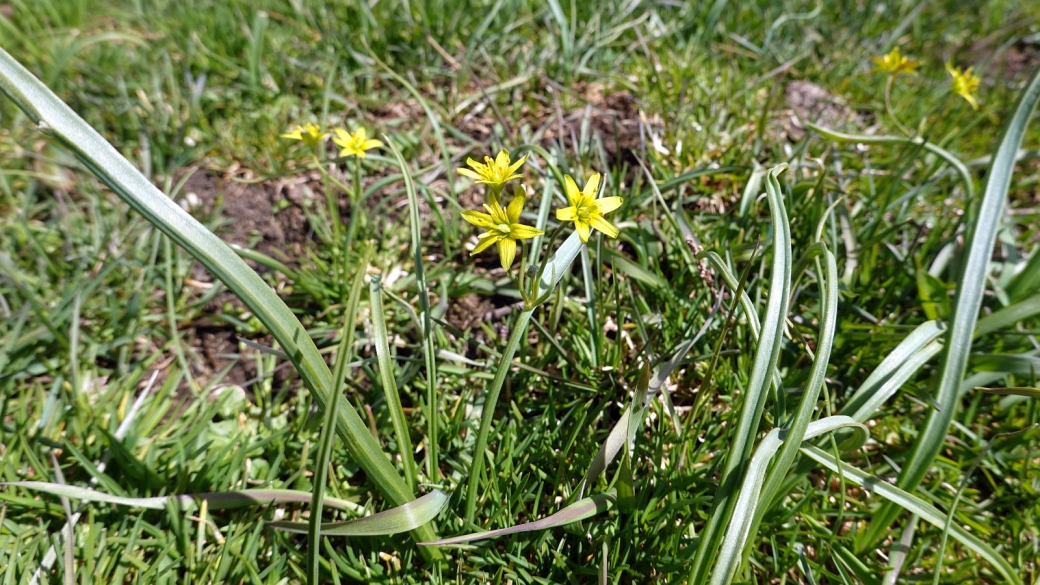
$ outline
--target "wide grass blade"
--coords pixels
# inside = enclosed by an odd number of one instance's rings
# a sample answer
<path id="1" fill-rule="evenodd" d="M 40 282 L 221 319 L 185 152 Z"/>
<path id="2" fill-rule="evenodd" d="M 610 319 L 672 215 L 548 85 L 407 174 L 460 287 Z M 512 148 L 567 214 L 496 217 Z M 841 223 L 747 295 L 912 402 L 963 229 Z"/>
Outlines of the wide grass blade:
<path id="1" fill-rule="evenodd" d="M 542 519 L 506 528 L 484 532 L 474 533 L 427 542 L 419 543 L 424 546 L 440 546 L 457 544 L 499 537 L 511 534 L 548 529 L 584 520 L 611 509 L 614 505 L 617 496 L 613 491 L 609 491 L 584 498 L 568 506 L 556 513 Z"/>
<path id="2" fill-rule="evenodd" d="M 388 135 L 383 138 L 394 155 L 401 170 L 409 202 L 410 231 L 415 267 L 415 279 L 417 287 L 420 309 L 421 331 L 423 339 L 423 354 L 426 373 L 426 411 L 427 433 L 425 441 L 427 455 L 426 460 L 427 474 L 432 482 L 439 481 L 438 456 L 438 440 L 437 419 L 439 411 L 439 402 L 436 387 L 436 351 L 422 251 L 422 241 L 417 194 L 410 170 L 395 143 Z M 405 463 L 406 467 L 411 467 L 411 442 L 406 438 L 409 453 L 404 456 L 409 459 Z M 415 480 L 414 470 L 407 482 L 414 490 Z M 400 434 L 402 430 L 395 421 L 395 432 Z M 400 411 L 400 402 L 398 398 L 398 409 Z"/>
<path id="3" fill-rule="evenodd" d="M 807 446 L 800 449 L 803 453 L 834 473 L 839 474 L 847 481 L 862 487 L 921 518 L 941 530 L 946 528 L 947 515 L 924 500 L 840 460 L 836 461 L 832 455 L 816 447 Z M 949 535 L 990 563 L 1001 575 L 1006 582 L 1018 585 L 1022 583 L 1021 578 L 1000 554 L 987 544 L 956 523 L 949 525 Z"/>
<path id="4" fill-rule="evenodd" d="M 761 442 L 752 458 L 736 501 L 730 523 L 720 549 L 716 566 L 711 579 L 711 585 L 726 585 L 732 581 L 740 566 L 744 549 L 755 525 L 754 518 L 758 515 L 762 503 L 769 500 L 769 494 L 761 492 L 766 482 L 766 472 L 770 462 L 780 447 L 793 444 L 796 438 L 788 429 L 772 429 Z M 847 416 L 835 415 L 808 424 L 802 429 L 802 434 L 797 443 L 799 447 L 802 441 L 811 439 L 824 433 L 846 428 L 858 429 L 852 448 L 857 448 L 864 443 L 867 437 L 866 427 Z"/>
<path id="5" fill-rule="evenodd" d="M 958 285 L 934 400 L 939 408 L 930 410 L 916 442 L 903 466 L 898 483 L 901 489 L 911 491 L 921 483 L 942 447 L 958 404 L 959 389 L 965 374 L 987 279 L 990 259 L 1008 191 L 1017 153 L 1036 103 L 1040 100 L 1040 70 L 1038 68 L 1020 96 L 1014 111 L 1005 128 L 987 176 L 987 184 L 974 225 L 970 226 L 964 246 L 968 254 Z M 883 505 L 872 520 L 861 542 L 861 550 L 870 549 L 883 538 L 899 510 L 894 504 Z"/>
<path id="6" fill-rule="evenodd" d="M 22 481 L 1 483 L 0 486 L 19 487 L 30 490 L 80 500 L 138 508 L 161 510 L 171 504 L 187 513 L 197 509 L 197 502 L 206 501 L 210 510 L 222 509 L 232 509 L 281 503 L 304 504 L 311 502 L 312 494 L 306 491 L 277 489 L 257 489 L 223 492 L 213 492 L 140 498 L 115 496 L 87 488 L 49 482 Z M 354 503 L 336 498 L 324 497 L 323 506 L 335 509 L 356 511 L 359 507 Z M 24 503 L 24 499 L 6 492 L 0 492 L 0 500 L 17 501 Z"/>
<path id="7" fill-rule="evenodd" d="M 409 428 L 403 409 L 391 361 L 388 336 L 385 323 L 384 310 L 381 296 L 382 292 L 379 277 L 372 277 L 369 287 L 373 342 L 376 350 L 379 375 L 394 431 L 395 438 L 405 471 L 405 478 L 411 488 L 415 488 L 416 477 L 413 458 L 413 451 Z"/>
<path id="8" fill-rule="evenodd" d="M 758 431 L 767 396 L 779 356 L 790 295 L 790 281 L 792 267 L 789 225 L 777 176 L 787 168 L 786 163 L 769 169 L 766 179 L 767 197 L 772 217 L 772 254 L 771 279 L 767 305 L 749 381 L 744 395 L 739 420 L 735 429 L 713 505 L 711 516 L 701 535 L 697 552 L 692 568 L 690 583 L 701 584 L 706 578 L 713 558 L 721 540 L 723 527 L 729 525 L 734 509 L 739 484 L 742 480 L 750 463 L 754 439 Z"/>
<path id="9" fill-rule="evenodd" d="M 445 506 L 449 498 L 448 494 L 437 489 L 411 502 L 366 517 L 343 522 L 321 524 L 321 533 L 331 536 L 377 536 L 390 535 L 412 530 L 433 520 Z M 277 521 L 279 522 L 268 522 L 266 526 L 293 533 L 307 533 L 308 523 Z"/>
<path id="10" fill-rule="evenodd" d="M 822 280 L 820 326 L 816 350 L 808 381 L 792 421 L 786 425 L 786 435 L 783 446 L 763 485 L 759 487 L 762 493 L 757 512 L 752 516 L 751 535 L 756 533 L 763 516 L 770 506 L 782 496 L 781 489 L 784 479 L 798 455 L 798 450 L 804 438 L 808 438 L 810 424 L 815 413 L 819 396 L 823 388 L 834 342 L 838 308 L 838 275 L 836 261 L 830 251 L 823 248 L 824 269 L 817 272 L 824 276 Z M 739 521 L 734 516 L 730 530 Z"/>
<path id="11" fill-rule="evenodd" d="M 93 173 L 128 204 L 194 257 L 236 294 L 286 351 L 307 387 L 323 409 L 332 393 L 332 375 L 306 330 L 277 294 L 226 244 L 159 190 L 101 136 L 4 50 L 0 49 L 0 90 L 17 104 L 39 129 L 65 146 Z M 351 405 L 345 402 L 337 410 L 337 428 L 347 449 L 365 471 L 367 476 L 392 504 L 400 505 L 413 500 L 414 496 Z M 435 537 L 430 527 L 416 529 L 416 538 L 425 541 Z"/>

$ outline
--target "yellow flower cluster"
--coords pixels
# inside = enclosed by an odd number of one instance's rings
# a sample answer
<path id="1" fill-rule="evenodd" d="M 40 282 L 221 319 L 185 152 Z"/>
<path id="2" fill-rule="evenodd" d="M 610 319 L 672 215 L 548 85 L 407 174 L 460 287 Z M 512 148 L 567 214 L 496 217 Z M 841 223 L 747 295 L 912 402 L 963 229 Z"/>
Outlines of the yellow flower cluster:
<path id="1" fill-rule="evenodd" d="M 952 78 L 951 92 L 966 100 L 974 109 L 978 109 L 978 103 L 975 95 L 979 89 L 980 78 L 973 73 L 973 68 L 970 67 L 963 71 L 948 63 L 944 66 Z M 887 74 L 894 77 L 901 74 L 916 75 L 919 62 L 901 54 L 899 48 L 893 48 L 890 52 L 884 55 L 871 57 L 875 64 L 875 71 Z"/>
<path id="2" fill-rule="evenodd" d="M 894 75 L 903 74 L 913 75 L 917 73 L 916 69 L 919 65 L 918 61 L 910 59 L 906 56 L 901 55 L 899 48 L 893 48 L 888 54 L 881 56 L 877 56 L 873 57 L 877 71 L 887 73 Z"/>
<path id="3" fill-rule="evenodd" d="M 500 197 L 506 182 L 523 177 L 518 172 L 527 159 L 526 154 L 514 163 L 507 151 L 502 149 L 494 159 L 486 155 L 482 164 L 469 157 L 466 164 L 471 168 L 458 168 L 457 173 L 489 187 L 489 202 L 483 205 L 485 212 L 467 210 L 461 213 L 466 221 L 486 231 L 479 236 L 478 242 L 471 255 L 478 254 L 496 243 L 503 268 L 508 269 L 514 261 L 518 241 L 543 235 L 542 230 L 521 224 L 520 217 L 525 201 L 525 190 L 521 187 L 516 188 L 508 206 L 503 208 Z M 600 183 L 600 174 L 594 173 L 586 183 L 584 189 L 579 190 L 572 176 L 565 176 L 565 192 L 570 206 L 557 211 L 557 219 L 561 221 L 572 221 L 582 243 L 588 243 L 591 227 L 615 239 L 620 231 L 605 219 L 603 215 L 620 207 L 623 201 L 620 197 L 596 198 Z"/>
<path id="4" fill-rule="evenodd" d="M 963 71 L 947 63 L 945 67 L 953 78 L 952 91 L 966 100 L 974 109 L 978 110 L 978 103 L 974 95 L 978 89 L 980 82 L 980 78 L 973 74 L 973 68 L 970 67 Z"/>
<path id="5" fill-rule="evenodd" d="M 359 127 L 353 132 L 348 132 L 341 128 L 333 128 L 333 143 L 340 147 L 339 157 L 357 156 L 365 159 L 366 151 L 381 147 L 382 141 L 367 138 L 367 130 L 363 127 Z M 321 144 L 330 135 L 322 130 L 317 124 L 309 123 L 297 127 L 291 131 L 279 136 L 282 138 L 301 141 L 308 146 L 313 148 Z"/>

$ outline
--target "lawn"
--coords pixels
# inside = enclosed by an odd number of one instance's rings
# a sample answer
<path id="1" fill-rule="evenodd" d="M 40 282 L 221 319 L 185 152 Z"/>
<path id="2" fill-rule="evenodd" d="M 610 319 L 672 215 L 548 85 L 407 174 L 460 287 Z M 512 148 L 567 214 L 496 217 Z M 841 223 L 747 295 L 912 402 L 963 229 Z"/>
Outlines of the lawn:
<path id="1" fill-rule="evenodd" d="M 353 2 L 305 0 L 0 0 L 0 584 L 29 583 L 1040 583 L 1040 124 L 1028 124 L 1040 95 L 1040 4 L 1014 1 L 770 2 L 380 0 Z"/>

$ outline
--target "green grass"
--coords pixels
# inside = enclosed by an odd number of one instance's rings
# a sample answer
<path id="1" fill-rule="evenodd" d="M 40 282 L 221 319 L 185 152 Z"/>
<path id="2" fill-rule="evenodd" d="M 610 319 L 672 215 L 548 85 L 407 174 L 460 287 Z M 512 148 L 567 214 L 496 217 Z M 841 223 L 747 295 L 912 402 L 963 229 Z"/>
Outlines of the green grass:
<path id="1" fill-rule="evenodd" d="M 0 46 L 26 66 L 164 191 L 180 201 L 190 169 L 273 185 L 307 176 L 306 188 L 283 191 L 276 218 L 299 212 L 309 223 L 302 255 L 268 248 L 262 272 L 333 364 L 360 271 L 384 276 L 380 303 L 361 293 L 344 393 L 406 482 L 450 494 L 446 509 L 426 528 L 442 538 L 530 523 L 594 494 L 605 510 L 577 523 L 449 548 L 440 565 L 423 555 L 410 536 L 324 537 L 316 555 L 320 582 L 698 583 L 710 577 L 714 548 L 701 540 L 716 517 L 720 543 L 729 523 L 716 504 L 737 500 L 745 467 L 763 471 L 773 492 L 761 501 L 735 582 L 880 583 L 893 564 L 899 579 L 948 583 L 1006 581 L 957 530 L 966 529 L 1026 583 L 1040 583 L 1040 403 L 1028 393 L 997 394 L 974 389 L 1037 387 L 1039 125 L 1027 129 L 990 260 L 979 323 L 953 420 L 920 486 L 909 486 L 894 523 L 874 521 L 885 500 L 864 490 L 860 472 L 894 482 L 922 436 L 941 372 L 942 352 L 932 351 L 867 419 L 869 441 L 844 452 L 825 434 L 802 452 L 776 447 L 774 429 L 848 412 L 873 371 L 913 359 L 901 341 L 930 319 L 950 326 L 968 231 L 986 187 L 988 160 L 1032 70 L 1009 70 L 1019 59 L 1040 68 L 1040 9 L 1020 2 L 834 3 L 712 2 L 708 3 L 388 1 L 378 3 L 16 0 L 0 4 Z M 239 341 L 274 344 L 260 320 L 195 260 L 98 182 L 85 167 L 6 99 L 0 101 L 0 463 L 2 481 L 62 482 L 128 498 L 224 491 L 258 487 L 312 491 L 321 442 L 330 436 L 318 401 L 282 356 Z M 305 582 L 309 571 L 307 537 L 274 530 L 266 521 L 310 519 L 304 504 L 154 510 L 62 499 L 20 486 L 0 486 L 0 578 L 5 583 L 38 582 Z M 484 399 L 519 311 L 482 315 L 521 300 L 492 252 L 471 259 L 466 248 L 475 233 L 458 212 L 473 205 L 475 189 L 453 172 L 464 160 L 536 143 L 526 177 L 530 224 L 544 199 L 560 208 L 559 172 L 583 178 L 597 170 L 625 204 L 610 217 L 623 229 L 617 241 L 595 238 L 554 295 L 536 310 L 492 416 L 472 524 L 464 520 Z M 366 191 L 348 254 L 333 245 L 321 174 L 299 172 L 311 162 L 306 149 L 276 136 L 307 120 L 385 133 L 400 152 L 405 171 L 388 148 L 365 159 Z M 901 122 L 964 163 L 972 182 L 919 144 L 851 144 L 792 129 L 786 83 L 809 80 L 845 104 L 845 121 L 812 120 L 848 134 L 900 135 L 884 106 L 884 80 L 869 60 L 895 46 L 922 63 L 919 75 L 896 80 L 891 103 Z M 325 508 L 321 520 L 333 523 L 391 507 L 391 498 L 336 435 L 324 497 L 356 509 Z M 950 92 L 946 60 L 982 76 L 979 111 Z M 646 371 L 671 371 L 666 396 L 639 409 Z M 613 461 L 579 496 L 581 482 L 606 441 Z M 220 199 L 199 219 L 223 237 L 237 229 L 219 213 Z M 756 467 L 749 454 L 764 444 L 791 468 Z M 756 341 L 776 333 L 775 370 Z M 762 169 L 787 163 L 774 195 Z M 72 547 L 61 537 L 68 513 L 79 513 Z M 354 162 L 346 160 L 337 176 L 351 188 Z M 202 342 L 212 333 L 231 340 L 218 350 Z M 834 332 L 821 326 L 833 301 Z M 263 234 L 239 234 L 259 248 Z"/>

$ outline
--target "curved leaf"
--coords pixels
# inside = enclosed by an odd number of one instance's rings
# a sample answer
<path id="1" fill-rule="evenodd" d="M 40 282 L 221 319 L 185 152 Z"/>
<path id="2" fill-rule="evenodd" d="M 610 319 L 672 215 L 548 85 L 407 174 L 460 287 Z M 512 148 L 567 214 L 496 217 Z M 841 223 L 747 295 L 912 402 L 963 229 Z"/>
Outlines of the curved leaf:
<path id="1" fill-rule="evenodd" d="M 440 546 L 457 544 L 493 538 L 517 533 L 548 529 L 580 521 L 587 519 L 612 508 L 617 495 L 611 491 L 584 498 L 545 518 L 524 524 L 496 530 L 475 533 L 428 542 L 420 542 L 420 546 Z"/>
<path id="2" fill-rule="evenodd" d="M 447 494 L 439 490 L 434 490 L 429 493 L 408 503 L 365 517 L 349 521 L 321 524 L 321 533 L 330 536 L 375 536 L 390 535 L 413 530 L 433 520 L 445 506 L 449 498 Z M 268 522 L 267 526 L 287 532 L 303 534 L 307 534 L 309 522 L 279 522 Z"/>
<path id="3" fill-rule="evenodd" d="M 898 483 L 901 488 L 911 491 L 921 483 L 942 447 L 958 403 L 959 389 L 964 378 L 989 270 L 990 258 L 1001 219 L 1018 149 L 1033 111 L 1040 98 L 1040 68 L 1038 68 L 1020 96 L 1014 111 L 1005 128 L 987 176 L 987 184 L 974 224 L 970 226 L 964 247 L 968 254 L 959 281 L 934 400 L 939 409 L 931 409 L 902 469 Z M 895 505 L 887 504 L 878 510 L 867 529 L 862 543 L 865 548 L 871 548 L 882 539 L 899 511 Z"/>

